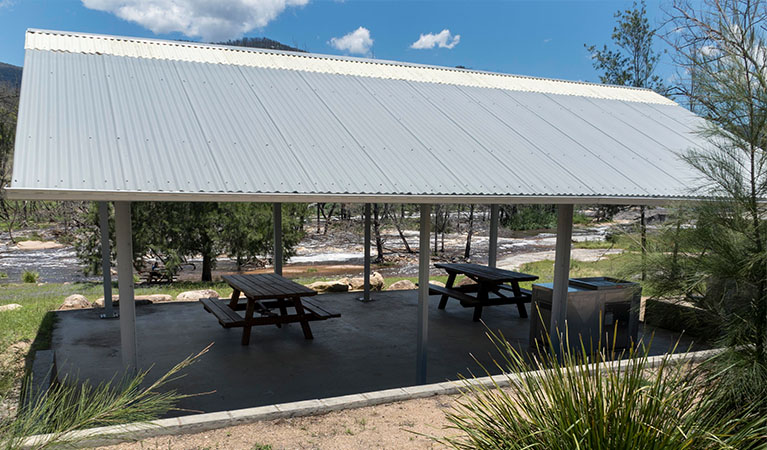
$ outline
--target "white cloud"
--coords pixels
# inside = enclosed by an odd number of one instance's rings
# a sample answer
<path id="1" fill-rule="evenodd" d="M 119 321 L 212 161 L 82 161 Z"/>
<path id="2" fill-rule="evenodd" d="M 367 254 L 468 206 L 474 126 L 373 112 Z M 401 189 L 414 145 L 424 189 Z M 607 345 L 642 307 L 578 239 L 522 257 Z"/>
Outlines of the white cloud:
<path id="1" fill-rule="evenodd" d="M 335 37 L 331 38 L 329 42 L 330 45 L 339 50 L 353 54 L 368 55 L 374 42 L 370 35 L 370 31 L 361 26 L 357 29 L 339 38 Z"/>
<path id="2" fill-rule="evenodd" d="M 455 47 L 460 41 L 461 36 L 458 34 L 452 35 L 449 29 L 445 29 L 436 34 L 432 33 L 425 34 L 421 34 L 418 40 L 411 45 L 410 48 L 417 49 L 431 49 L 437 47 L 451 49 Z"/>
<path id="3" fill-rule="evenodd" d="M 88 8 L 111 13 L 124 20 L 134 22 L 156 33 L 179 32 L 190 37 L 199 37 L 205 41 L 221 41 L 237 38 L 254 29 L 264 27 L 290 6 L 301 6 L 307 4 L 309 0 L 233 0 L 221 1 L 199 0 L 82 0 L 83 5 Z"/>

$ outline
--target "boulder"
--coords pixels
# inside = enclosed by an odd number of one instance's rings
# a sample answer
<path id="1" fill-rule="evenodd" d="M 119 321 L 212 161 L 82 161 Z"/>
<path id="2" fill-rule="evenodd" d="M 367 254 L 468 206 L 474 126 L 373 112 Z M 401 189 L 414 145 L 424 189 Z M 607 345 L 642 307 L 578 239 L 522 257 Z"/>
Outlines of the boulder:
<path id="1" fill-rule="evenodd" d="M 355 277 L 350 279 L 349 280 L 349 290 L 358 291 L 363 290 L 364 288 L 364 277 Z"/>
<path id="2" fill-rule="evenodd" d="M 430 280 L 430 284 L 442 287 L 446 287 L 445 283 L 438 281 L 434 280 Z"/>
<path id="3" fill-rule="evenodd" d="M 370 279 L 370 286 L 371 290 L 375 291 L 379 291 L 383 290 L 385 284 L 384 279 L 379 272 L 372 272 Z M 364 277 L 357 277 L 349 279 L 349 284 L 350 290 L 358 291 L 364 289 Z"/>
<path id="4" fill-rule="evenodd" d="M 154 303 L 157 302 L 168 302 L 173 300 L 173 296 L 166 294 L 150 294 L 148 295 L 143 295 L 135 296 L 135 300 L 138 301 L 143 300 L 147 300 Z"/>
<path id="5" fill-rule="evenodd" d="M 453 286 L 459 287 L 461 286 L 472 285 L 476 284 L 476 282 L 470 278 L 466 277 L 465 277 L 462 279 L 457 283 Z"/>
<path id="6" fill-rule="evenodd" d="M 0 306 L 0 312 L 17 310 L 18 309 L 22 308 L 22 305 L 13 303 L 9 304 L 3 305 Z"/>
<path id="7" fill-rule="evenodd" d="M 78 294 L 74 294 L 67 297 L 59 308 L 59 310 L 63 310 L 84 309 L 92 307 L 91 303 L 82 295 Z"/>
<path id="8" fill-rule="evenodd" d="M 371 285 L 371 289 L 376 291 L 380 291 L 384 289 L 385 283 L 384 277 L 378 272 L 372 272 L 370 281 Z"/>
<path id="9" fill-rule="evenodd" d="M 349 284 L 343 280 L 337 280 L 333 281 L 320 281 L 312 283 L 307 287 L 321 293 L 328 292 L 347 292 L 349 289 Z"/>
<path id="10" fill-rule="evenodd" d="M 217 291 L 210 289 L 204 289 L 202 290 L 188 291 L 180 293 L 176 298 L 177 301 L 197 301 L 202 298 L 219 298 L 220 296 Z"/>
<path id="11" fill-rule="evenodd" d="M 401 280 L 394 283 L 387 288 L 388 291 L 401 290 L 413 290 L 418 288 L 412 281 L 408 280 Z"/>
<path id="12" fill-rule="evenodd" d="M 173 299 L 170 295 L 162 294 L 153 294 L 151 295 L 142 295 L 134 296 L 134 298 L 136 305 L 144 305 L 151 304 L 156 301 L 169 301 Z M 97 299 L 93 302 L 93 306 L 95 307 L 104 308 L 104 298 L 102 297 Z M 114 307 L 119 306 L 119 295 L 112 295 L 112 302 Z"/>

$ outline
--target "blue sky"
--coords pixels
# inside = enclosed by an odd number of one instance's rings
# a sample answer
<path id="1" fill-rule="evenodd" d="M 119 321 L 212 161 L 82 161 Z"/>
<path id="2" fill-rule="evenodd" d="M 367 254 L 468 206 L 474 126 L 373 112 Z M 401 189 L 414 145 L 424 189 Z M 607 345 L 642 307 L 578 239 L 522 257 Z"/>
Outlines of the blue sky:
<path id="1" fill-rule="evenodd" d="M 537 1 L 489 0 L 406 1 L 402 0 L 239 0 L 208 2 L 200 0 L 0 0 L 0 62 L 23 65 L 24 33 L 27 27 L 145 37 L 200 40 L 213 37 L 264 36 L 317 53 L 351 54 L 333 46 L 333 42 L 360 44 L 352 48 L 376 58 L 449 66 L 463 65 L 474 69 L 576 80 L 599 81 L 583 43 L 608 43 L 613 28 L 615 11 L 631 6 L 631 1 L 541 0 Z M 437 33 L 449 29 L 450 35 L 443 43 L 451 47 L 416 49 L 410 47 L 422 34 Z M 648 14 L 653 23 L 659 23 L 663 17 L 659 1 L 648 0 Z M 372 42 L 365 40 L 365 32 L 355 35 L 358 39 L 338 40 L 361 27 L 365 28 Z M 673 70 L 667 58 L 658 71 L 665 79 Z M 180 7 L 174 12 L 168 9 L 169 5 Z"/>

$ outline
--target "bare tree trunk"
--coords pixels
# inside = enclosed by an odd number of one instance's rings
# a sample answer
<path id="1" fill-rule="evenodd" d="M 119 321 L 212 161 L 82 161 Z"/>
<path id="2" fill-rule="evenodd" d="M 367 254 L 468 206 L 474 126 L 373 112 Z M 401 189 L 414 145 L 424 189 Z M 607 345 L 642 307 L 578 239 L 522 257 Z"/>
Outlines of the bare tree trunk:
<path id="1" fill-rule="evenodd" d="M 475 206 L 471 203 L 470 208 L 468 220 L 467 235 L 464 255 L 464 259 L 468 261 L 470 260 L 471 246 L 471 241 L 473 232 L 474 210 Z"/>
<path id="2" fill-rule="evenodd" d="M 323 217 L 325 220 L 325 224 L 323 234 L 327 234 L 330 223 L 330 220 L 335 209 L 337 204 L 332 202 L 331 207 L 331 208 L 327 215 L 325 215 L 324 208 L 324 206 L 322 209 Z"/>
<path id="3" fill-rule="evenodd" d="M 317 234 L 319 234 L 321 232 L 320 223 L 321 205 L 318 201 L 317 206 L 317 215 L 316 219 L 317 227 Z"/>
<path id="4" fill-rule="evenodd" d="M 436 205 L 434 209 L 434 254 L 438 253 L 438 239 L 439 225 L 438 227 L 439 221 L 439 215 L 440 205 Z"/>
<path id="5" fill-rule="evenodd" d="M 643 282 L 646 278 L 646 269 L 647 243 L 646 234 L 647 230 L 646 223 L 645 207 L 643 204 L 640 208 L 640 230 L 641 252 L 642 267 L 641 278 Z"/>
<path id="6" fill-rule="evenodd" d="M 413 253 L 413 252 L 403 232 L 400 220 L 404 220 L 404 207 L 401 207 L 401 212 L 402 216 L 398 219 L 395 212 L 387 205 L 385 208 L 385 216 L 388 214 L 392 221 L 398 233 L 398 234 L 404 245 L 407 253 Z"/>
<path id="7" fill-rule="evenodd" d="M 376 242 L 377 256 L 373 262 L 381 263 L 384 261 L 383 250 L 383 243 L 380 232 L 379 206 L 376 202 L 373 206 L 373 222 L 375 241 Z"/>
<path id="8" fill-rule="evenodd" d="M 203 254 L 202 271 L 201 281 L 208 282 L 212 281 L 212 256 L 208 253 Z"/>

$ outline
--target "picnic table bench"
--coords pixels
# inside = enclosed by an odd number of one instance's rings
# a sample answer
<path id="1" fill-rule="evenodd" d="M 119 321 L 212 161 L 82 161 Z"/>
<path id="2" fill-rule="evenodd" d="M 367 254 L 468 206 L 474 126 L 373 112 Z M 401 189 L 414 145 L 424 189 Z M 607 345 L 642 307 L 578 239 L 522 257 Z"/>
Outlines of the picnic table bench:
<path id="1" fill-rule="evenodd" d="M 439 309 L 445 309 L 449 298 L 456 298 L 463 307 L 474 307 L 473 321 L 480 321 L 483 307 L 510 304 L 516 304 L 521 318 L 527 318 L 527 312 L 524 304 L 531 301 L 532 295 L 530 290 L 520 288 L 519 282 L 537 280 L 538 276 L 474 264 L 464 263 L 439 263 L 434 266 L 444 270 L 448 273 L 448 279 L 444 287 L 429 283 L 429 295 L 441 295 Z M 473 280 L 477 284 L 454 286 L 457 275 L 464 275 Z"/>
<path id="2" fill-rule="evenodd" d="M 233 289 L 231 298 L 222 300 L 210 298 L 199 299 L 206 311 L 214 315 L 224 328 L 243 327 L 242 345 L 249 345 L 251 326 L 266 325 L 275 325 L 280 328 L 282 324 L 300 322 L 305 339 L 314 339 L 308 322 L 340 317 L 340 314 L 331 313 L 315 303 L 303 298 L 316 295 L 315 291 L 276 274 L 251 274 L 249 275 L 231 275 L 222 277 Z M 288 308 L 295 309 L 293 314 L 288 314 Z M 245 310 L 245 316 L 238 314 L 239 310 Z M 240 303 L 241 294 L 247 301 Z M 257 312 L 259 317 L 254 317 Z"/>

